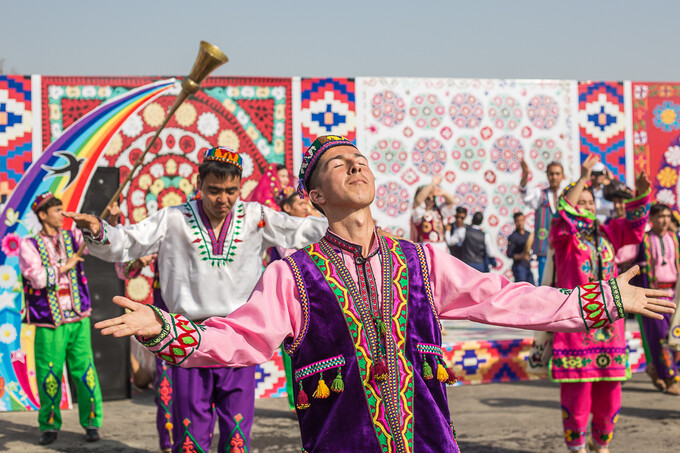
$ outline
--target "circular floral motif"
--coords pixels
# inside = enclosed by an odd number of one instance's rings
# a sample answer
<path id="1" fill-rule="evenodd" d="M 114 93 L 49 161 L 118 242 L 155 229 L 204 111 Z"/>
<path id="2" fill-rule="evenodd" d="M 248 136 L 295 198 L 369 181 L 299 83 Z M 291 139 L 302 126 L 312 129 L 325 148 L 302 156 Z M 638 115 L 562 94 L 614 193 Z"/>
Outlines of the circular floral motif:
<path id="1" fill-rule="evenodd" d="M 560 162 L 563 157 L 563 153 L 552 138 L 542 138 L 538 137 L 532 143 L 529 152 L 529 157 L 539 171 L 544 172 L 549 164 L 555 161 Z"/>
<path id="2" fill-rule="evenodd" d="M 519 190 L 519 186 L 516 184 L 507 183 L 505 184 L 499 184 L 495 187 L 492 198 L 492 204 L 497 207 L 498 211 L 501 216 L 505 217 L 521 210 L 522 205 Z"/>
<path id="3" fill-rule="evenodd" d="M 447 159 L 447 155 L 441 142 L 435 138 L 421 138 L 416 143 L 412 151 L 411 155 L 414 166 L 422 173 L 434 175 L 440 173 L 444 167 Z"/>
<path id="4" fill-rule="evenodd" d="M 676 197 L 672 190 L 666 189 L 662 189 L 657 192 L 656 196 L 657 202 L 665 204 L 669 206 L 674 206 L 676 201 Z M 677 189 L 680 190 L 680 188 Z"/>
<path id="5" fill-rule="evenodd" d="M 446 110 L 436 95 L 432 94 L 423 94 L 414 97 L 409 108 L 409 114 L 412 118 L 418 127 L 426 129 L 437 128 L 441 123 Z"/>
<path id="6" fill-rule="evenodd" d="M 165 112 L 162 106 L 158 102 L 153 102 L 144 108 L 142 115 L 145 122 L 150 126 L 154 128 L 159 127 L 162 123 L 165 116 Z"/>
<path id="7" fill-rule="evenodd" d="M 527 116 L 535 127 L 541 129 L 550 129 L 555 126 L 559 116 L 559 107 L 555 100 L 552 97 L 543 95 L 536 95 L 531 98 L 527 107 Z"/>
<path id="8" fill-rule="evenodd" d="M 517 100 L 513 96 L 497 95 L 491 99 L 487 109 L 488 116 L 498 129 L 513 130 L 518 127 L 522 117 L 522 110 Z"/>
<path id="9" fill-rule="evenodd" d="M 104 151 L 105 156 L 115 156 L 119 154 L 122 149 L 123 144 L 123 140 L 120 134 L 116 133 L 111 139 Z"/>
<path id="10" fill-rule="evenodd" d="M 524 151 L 519 140 L 515 137 L 506 135 L 498 138 L 495 142 L 490 153 L 491 160 L 499 171 L 509 173 L 517 171 L 520 167 L 520 162 L 524 157 Z"/>
<path id="11" fill-rule="evenodd" d="M 12 289 L 17 282 L 17 274 L 15 269 L 13 266 L 5 265 L 0 265 L 0 288 L 7 289 Z"/>
<path id="12" fill-rule="evenodd" d="M 231 149 L 237 153 L 240 145 L 240 141 L 236 133 L 231 130 L 223 130 L 218 136 L 218 145 L 227 147 Z"/>
<path id="13" fill-rule="evenodd" d="M 680 326 L 677 326 L 673 328 L 672 332 L 672 336 L 676 338 L 680 338 Z"/>
<path id="14" fill-rule="evenodd" d="M 408 155 L 401 141 L 394 139 L 382 139 L 374 145 L 370 155 L 372 161 L 376 163 L 377 170 L 383 173 L 391 172 L 396 174 L 400 172 L 408 157 Z"/>
<path id="15" fill-rule="evenodd" d="M 220 125 L 217 117 L 214 113 L 210 112 L 205 112 L 200 115 L 197 122 L 197 128 L 202 135 L 209 137 L 211 137 L 217 133 Z"/>
<path id="16" fill-rule="evenodd" d="M 379 185 L 376 190 L 376 207 L 391 217 L 396 217 L 403 213 L 408 211 L 410 206 L 410 197 L 407 189 L 395 182 L 390 182 Z"/>
<path id="17" fill-rule="evenodd" d="M 665 101 L 653 109 L 653 122 L 656 127 L 661 129 L 664 131 L 669 132 L 680 129 L 680 105 L 671 101 Z"/>
<path id="18" fill-rule="evenodd" d="M 15 326 L 10 323 L 5 323 L 0 326 L 0 342 L 7 344 L 11 344 L 16 340 L 17 336 L 17 332 Z"/>
<path id="19" fill-rule="evenodd" d="M 0 248 L 4 254 L 8 257 L 14 257 L 19 255 L 19 251 L 21 239 L 19 235 L 15 233 L 10 233 L 2 238 L 1 246 Z"/>
<path id="20" fill-rule="evenodd" d="M 467 208 L 469 213 L 473 213 L 479 211 L 484 211 L 488 203 L 488 197 L 486 191 L 479 185 L 475 183 L 461 183 L 456 189 L 453 196 L 454 202 L 457 206 L 461 205 Z"/>
<path id="21" fill-rule="evenodd" d="M 376 121 L 377 121 L 388 127 L 392 127 L 401 123 L 405 117 L 405 103 L 403 99 L 392 91 L 388 90 L 375 94 L 372 100 L 371 109 L 372 114 Z"/>
<path id="22" fill-rule="evenodd" d="M 456 139 L 454 143 L 454 148 L 452 154 L 454 161 L 458 168 L 464 171 L 479 171 L 483 165 L 487 154 L 481 142 L 476 136 L 465 135 Z"/>
<path id="23" fill-rule="evenodd" d="M 664 167 L 657 175 L 657 179 L 662 187 L 668 188 L 673 186 L 677 183 L 678 177 L 677 171 L 670 167 Z"/>
<path id="24" fill-rule="evenodd" d="M 134 137 L 141 133 L 144 127 L 143 122 L 141 118 L 138 114 L 133 114 L 124 122 L 121 128 L 121 132 L 128 137 Z"/>
<path id="25" fill-rule="evenodd" d="M 680 145 L 670 145 L 664 155 L 666 162 L 672 166 L 676 166 L 680 165 Z"/>
<path id="26" fill-rule="evenodd" d="M 475 96 L 469 93 L 458 93 L 453 98 L 449 110 L 449 114 L 455 125 L 460 128 L 476 128 L 480 123 L 483 117 L 484 110 L 482 105 Z"/>
<path id="27" fill-rule="evenodd" d="M 145 277 L 141 276 L 129 280 L 126 285 L 127 293 L 132 300 L 139 301 L 143 301 L 149 296 L 151 289 L 149 283 Z"/>
<path id="28" fill-rule="evenodd" d="M 176 121 L 180 126 L 184 127 L 188 127 L 192 125 L 196 120 L 197 114 L 196 108 L 190 103 L 184 103 L 176 110 L 174 117 Z"/>
<path id="29" fill-rule="evenodd" d="M 606 353 L 601 353 L 596 357 L 595 361 L 597 366 L 601 368 L 605 368 L 609 366 L 611 363 L 612 359 L 610 355 Z"/>

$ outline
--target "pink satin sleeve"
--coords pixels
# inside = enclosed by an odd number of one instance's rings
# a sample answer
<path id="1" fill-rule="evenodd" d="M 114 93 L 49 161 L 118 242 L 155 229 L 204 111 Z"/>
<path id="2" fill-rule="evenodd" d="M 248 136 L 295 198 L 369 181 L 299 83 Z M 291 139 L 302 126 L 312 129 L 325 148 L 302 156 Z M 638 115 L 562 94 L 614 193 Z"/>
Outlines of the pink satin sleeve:
<path id="1" fill-rule="evenodd" d="M 617 288 L 612 289 L 608 282 L 602 282 L 591 290 L 578 288 L 573 291 L 565 291 L 545 286 L 536 287 L 528 283 L 513 283 L 500 274 L 479 272 L 443 251 L 429 245 L 424 245 L 428 262 L 435 307 L 441 319 L 462 319 L 487 324 L 536 330 L 565 331 L 584 331 L 592 327 L 594 318 L 590 320 L 582 307 L 586 300 L 584 296 L 593 297 L 597 304 L 601 305 L 612 322 L 618 319 L 623 312 Z M 619 302 L 618 309 L 615 300 Z"/>
<path id="2" fill-rule="evenodd" d="M 192 350 L 191 354 L 179 364 L 183 367 L 210 367 L 223 366 L 238 367 L 254 365 L 268 361 L 286 338 L 298 336 L 301 326 L 301 308 L 292 272 L 286 262 L 279 260 L 268 266 L 253 290 L 248 302 L 226 317 L 212 317 L 197 326 L 197 330 L 189 327 L 191 336 L 196 339 L 198 346 Z M 156 353 L 167 351 L 175 344 L 161 342 L 158 346 L 148 348 Z M 177 324 L 170 315 L 163 313 L 166 324 Z"/>

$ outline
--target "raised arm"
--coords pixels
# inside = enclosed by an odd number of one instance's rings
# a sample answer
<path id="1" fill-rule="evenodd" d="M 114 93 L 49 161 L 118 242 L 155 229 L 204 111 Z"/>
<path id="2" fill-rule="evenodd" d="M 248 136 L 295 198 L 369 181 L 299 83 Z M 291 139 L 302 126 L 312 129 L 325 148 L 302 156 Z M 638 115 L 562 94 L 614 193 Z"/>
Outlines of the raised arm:
<path id="1" fill-rule="evenodd" d="M 301 319 L 301 310 L 293 276 L 287 264 L 280 259 L 267 267 L 246 304 L 224 318 L 211 318 L 198 325 L 180 315 L 167 313 L 157 308 L 136 303 L 122 297 L 113 298 L 115 303 L 133 311 L 125 315 L 100 322 L 95 325 L 105 335 L 123 336 L 138 335 L 143 344 L 165 361 L 184 367 L 247 366 L 267 362 L 286 337 L 296 337 L 300 331 Z"/>
<path id="2" fill-rule="evenodd" d="M 624 317 L 626 313 L 639 313 L 659 319 L 658 313 L 672 312 L 673 304 L 656 298 L 669 295 L 665 291 L 646 290 L 629 285 L 628 281 L 639 269 L 635 267 L 619 277 L 606 282 L 597 282 L 570 289 L 556 289 L 544 286 L 536 287 L 528 283 L 513 283 L 500 274 L 478 272 L 455 258 L 429 245 L 425 245 L 435 306 L 439 316 L 444 319 L 465 319 L 487 324 L 538 330 L 567 331 L 583 331 L 604 326 Z"/>
<path id="3" fill-rule="evenodd" d="M 299 249 L 318 241 L 322 238 L 326 231 L 328 223 L 325 217 L 308 216 L 304 218 L 300 218 L 291 216 L 282 212 L 278 212 L 268 207 L 262 206 L 262 212 L 264 223 L 263 231 L 264 235 L 264 248 L 279 246 L 288 249 Z"/>
<path id="4" fill-rule="evenodd" d="M 648 215 L 650 207 L 650 188 L 651 184 L 646 174 L 643 171 L 636 180 L 636 197 L 626 202 L 626 216 L 622 218 L 611 219 L 609 223 L 602 225 L 602 229 L 606 232 L 614 247 L 618 251 L 621 247 L 632 244 L 636 245 L 641 243 L 648 220 Z"/>

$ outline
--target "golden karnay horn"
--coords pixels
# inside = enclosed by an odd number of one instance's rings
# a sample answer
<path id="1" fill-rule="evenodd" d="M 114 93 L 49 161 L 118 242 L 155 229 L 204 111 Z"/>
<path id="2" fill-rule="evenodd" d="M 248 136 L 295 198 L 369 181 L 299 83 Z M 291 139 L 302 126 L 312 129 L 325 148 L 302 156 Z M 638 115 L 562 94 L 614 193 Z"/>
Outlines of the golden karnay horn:
<path id="1" fill-rule="evenodd" d="M 117 201 L 121 193 L 134 176 L 137 169 L 142 163 L 145 157 L 150 150 L 164 128 L 182 103 L 190 96 L 198 92 L 201 83 L 211 72 L 228 61 L 227 56 L 217 47 L 205 41 L 201 41 L 198 54 L 190 73 L 182 82 L 182 90 L 169 110 L 164 120 L 157 130 L 144 151 L 137 160 L 129 173 L 107 205 L 107 206 L 101 214 L 102 219 L 106 217 L 108 213 L 108 206 Z M 84 246 L 78 250 L 78 255 L 81 255 L 84 249 Z"/>

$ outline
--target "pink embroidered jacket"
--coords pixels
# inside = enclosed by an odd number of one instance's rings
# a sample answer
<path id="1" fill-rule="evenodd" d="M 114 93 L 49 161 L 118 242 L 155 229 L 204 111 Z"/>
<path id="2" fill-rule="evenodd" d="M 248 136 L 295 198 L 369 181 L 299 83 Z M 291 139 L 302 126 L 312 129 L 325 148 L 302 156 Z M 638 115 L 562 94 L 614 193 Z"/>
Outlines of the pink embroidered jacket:
<path id="1" fill-rule="evenodd" d="M 144 341 L 145 346 L 168 362 L 185 367 L 246 366 L 267 362 L 286 337 L 298 338 L 304 321 L 293 273 L 286 262 L 279 260 L 268 266 L 252 293 L 247 303 L 226 317 L 213 317 L 198 325 L 178 314 L 169 314 L 154 308 L 164 321 L 162 332 L 157 337 Z M 625 316 L 615 280 L 602 282 L 595 291 L 586 292 L 592 299 L 582 299 L 585 292 L 580 289 L 572 291 L 536 286 L 526 283 L 513 283 L 501 275 L 478 272 L 435 246 L 427 244 L 424 247 L 436 310 L 441 319 L 465 319 L 482 323 L 536 330 L 583 331 L 591 327 L 592 321 L 582 316 L 584 303 L 597 304 L 613 321 Z M 379 292 L 382 287 L 380 255 L 371 253 L 369 261 Z M 346 263 L 353 263 L 354 256 L 344 249 L 333 247 Z M 351 278 L 357 283 L 357 273 L 354 266 L 348 265 Z M 378 247 L 373 240 L 372 253 Z"/>

